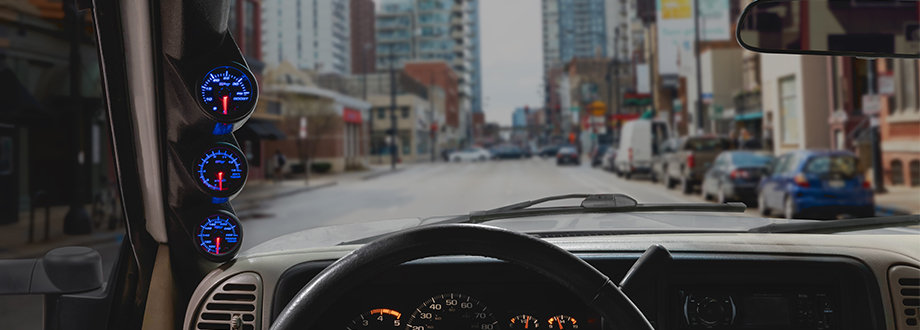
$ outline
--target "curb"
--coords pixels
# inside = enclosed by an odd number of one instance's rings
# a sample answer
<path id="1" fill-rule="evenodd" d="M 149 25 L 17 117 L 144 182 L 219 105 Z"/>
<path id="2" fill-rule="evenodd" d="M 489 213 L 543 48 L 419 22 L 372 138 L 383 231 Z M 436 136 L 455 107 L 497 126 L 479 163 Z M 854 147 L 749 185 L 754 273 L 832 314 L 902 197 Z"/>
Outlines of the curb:
<path id="1" fill-rule="evenodd" d="M 905 215 L 909 215 L 912 213 L 906 210 L 895 207 L 886 206 L 882 206 L 876 205 L 875 209 L 876 213 L 876 216 L 892 216 Z"/>
<path id="2" fill-rule="evenodd" d="M 361 177 L 361 180 L 365 180 L 364 181 L 373 179 L 379 177 L 391 174 L 394 174 L 402 171 L 406 168 L 402 167 L 400 167 L 393 170 L 384 170 L 379 172 L 373 173 L 368 174 Z"/>

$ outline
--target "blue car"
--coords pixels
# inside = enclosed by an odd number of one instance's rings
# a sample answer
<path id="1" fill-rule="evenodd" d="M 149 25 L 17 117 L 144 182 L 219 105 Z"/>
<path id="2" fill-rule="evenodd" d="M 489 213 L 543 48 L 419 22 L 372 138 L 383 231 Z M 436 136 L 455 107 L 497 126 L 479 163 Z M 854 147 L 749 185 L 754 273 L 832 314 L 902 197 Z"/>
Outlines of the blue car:
<path id="1" fill-rule="evenodd" d="M 870 217 L 874 215 L 874 195 L 870 185 L 859 171 L 857 159 L 853 153 L 846 151 L 820 151 L 802 150 L 785 154 L 777 158 L 761 181 L 758 188 L 758 207 L 762 215 L 768 216 L 775 212 L 780 213 L 787 218 L 834 219 L 844 216 L 857 217 Z"/>

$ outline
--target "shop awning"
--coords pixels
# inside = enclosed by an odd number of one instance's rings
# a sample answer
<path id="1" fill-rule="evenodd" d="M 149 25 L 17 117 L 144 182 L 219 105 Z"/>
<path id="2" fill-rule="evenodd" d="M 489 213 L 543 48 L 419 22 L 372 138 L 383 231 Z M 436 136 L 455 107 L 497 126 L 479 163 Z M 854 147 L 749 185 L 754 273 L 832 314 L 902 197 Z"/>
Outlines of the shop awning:
<path id="1" fill-rule="evenodd" d="M 737 121 L 759 120 L 763 119 L 763 113 L 762 111 L 760 112 L 754 112 L 739 114 L 734 117 L 734 120 Z"/>
<path id="2" fill-rule="evenodd" d="M 277 140 L 280 139 L 285 139 L 285 134 L 279 130 L 277 126 L 272 122 L 267 120 L 251 118 L 244 125 L 240 130 L 247 130 L 260 138 L 265 139 Z"/>

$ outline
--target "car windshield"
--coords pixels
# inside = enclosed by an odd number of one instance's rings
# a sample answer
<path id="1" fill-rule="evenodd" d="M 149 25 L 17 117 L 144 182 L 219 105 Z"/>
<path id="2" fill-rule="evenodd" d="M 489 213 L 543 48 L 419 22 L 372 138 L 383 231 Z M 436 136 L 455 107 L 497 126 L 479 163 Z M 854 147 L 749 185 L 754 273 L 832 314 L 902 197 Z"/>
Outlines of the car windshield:
<path id="1" fill-rule="evenodd" d="M 87 242 L 108 248 L 125 239 L 125 215 L 132 200 L 122 201 L 124 171 L 163 172 L 136 186 L 163 184 L 156 195 L 168 216 L 182 218 L 176 207 L 231 209 L 243 232 L 240 252 L 288 234 L 324 227 L 349 225 L 354 236 L 366 229 L 395 229 L 376 221 L 419 224 L 549 196 L 571 194 L 626 194 L 644 204 L 714 203 L 719 199 L 747 204 L 746 212 L 697 217 L 688 211 L 664 211 L 645 214 L 559 214 L 488 222 L 521 231 L 563 230 L 540 221 L 565 221 L 568 231 L 636 232 L 741 230 L 779 220 L 761 214 L 784 215 L 784 197 L 800 198 L 790 204 L 821 211 L 789 214 L 804 220 L 920 213 L 920 65 L 917 59 L 763 54 L 743 49 L 735 40 L 734 26 L 748 0 L 242 0 L 221 2 L 226 13 L 205 17 L 175 16 L 169 19 L 227 19 L 221 38 L 234 56 L 180 61 L 167 48 L 188 46 L 183 38 L 150 50 L 158 63 L 149 72 L 154 88 L 137 87 L 117 72 L 134 66 L 131 57 L 104 75 L 91 8 L 77 11 L 70 0 L 10 0 L 0 3 L 0 205 L 0 255 L 10 258 L 33 256 L 54 247 Z M 106 91 L 123 85 L 150 94 L 155 112 L 130 124 L 153 135 L 162 157 L 158 163 L 144 153 L 115 156 L 119 146 L 147 144 L 111 125 L 114 116 L 127 112 L 114 103 L 127 99 Z M 861 178 L 842 186 L 863 196 L 850 198 L 841 193 L 797 195 L 801 186 L 838 188 L 838 175 Z M 252 111 L 229 124 L 221 114 L 244 100 Z M 184 130 L 206 128 L 206 140 L 177 143 Z M 767 168 L 761 171 L 731 170 L 718 177 L 713 169 L 732 164 Z M 814 26 L 847 25 L 830 13 Z M 581 206 L 581 199 L 554 201 L 541 206 Z M 133 168 L 121 158 L 136 156 L 146 168 Z M 721 151 L 748 150 L 726 162 Z M 805 168 L 810 182 L 790 183 Z M 702 2 L 699 24 L 694 24 L 694 4 Z M 860 211 L 843 213 L 833 203 L 852 206 Z M 191 229 L 165 225 L 171 235 Z M 205 170 L 205 164 L 226 166 L 227 170 Z M 241 88 L 230 98 L 226 86 Z M 117 259 L 116 254 L 105 254 L 106 263 Z M 94 1 L 74 1 L 80 6 L 91 6 Z"/>
<path id="2" fill-rule="evenodd" d="M 821 175 L 838 175 L 846 177 L 854 177 L 857 173 L 857 159 L 851 156 L 826 156 L 818 156 L 811 159 L 808 162 L 805 166 L 805 172 L 810 174 Z"/>
<path id="3" fill-rule="evenodd" d="M 752 153 L 733 153 L 731 160 L 733 164 L 737 167 L 761 167 L 769 165 L 773 158 L 773 157 L 767 155 Z"/>

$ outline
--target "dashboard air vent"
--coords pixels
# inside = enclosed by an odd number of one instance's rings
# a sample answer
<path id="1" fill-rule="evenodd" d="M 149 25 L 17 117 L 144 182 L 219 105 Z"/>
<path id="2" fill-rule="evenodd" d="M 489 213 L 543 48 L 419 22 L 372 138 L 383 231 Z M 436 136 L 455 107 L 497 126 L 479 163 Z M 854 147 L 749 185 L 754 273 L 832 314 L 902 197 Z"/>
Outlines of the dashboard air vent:
<path id="1" fill-rule="evenodd" d="M 896 329 L 908 329 L 913 330 L 920 329 L 920 269 L 908 266 L 899 265 L 892 267 L 889 271 L 889 285 L 897 322 Z"/>
<path id="2" fill-rule="evenodd" d="M 200 330 L 254 330 L 258 328 L 261 303 L 261 279 L 257 274 L 248 272 L 235 275 L 216 286 L 202 302 L 199 306 L 197 317 L 195 321 L 195 329 Z"/>

